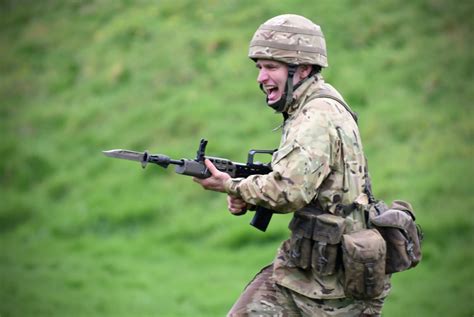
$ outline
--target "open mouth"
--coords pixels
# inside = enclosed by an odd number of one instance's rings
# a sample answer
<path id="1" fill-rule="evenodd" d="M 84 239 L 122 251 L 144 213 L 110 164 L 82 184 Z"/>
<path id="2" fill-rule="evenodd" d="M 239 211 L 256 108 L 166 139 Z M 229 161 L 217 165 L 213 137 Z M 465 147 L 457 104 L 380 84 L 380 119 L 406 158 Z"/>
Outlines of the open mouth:
<path id="1" fill-rule="evenodd" d="M 268 101 L 277 101 L 279 97 L 279 91 L 278 87 L 274 86 L 266 86 L 268 87 L 264 87 L 265 91 L 267 95 Z"/>

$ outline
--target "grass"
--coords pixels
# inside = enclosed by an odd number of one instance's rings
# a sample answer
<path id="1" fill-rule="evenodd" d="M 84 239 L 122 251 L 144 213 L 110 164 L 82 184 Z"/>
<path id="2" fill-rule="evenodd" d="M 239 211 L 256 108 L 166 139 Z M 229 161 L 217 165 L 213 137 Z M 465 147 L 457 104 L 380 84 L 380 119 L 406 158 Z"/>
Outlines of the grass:
<path id="1" fill-rule="evenodd" d="M 473 173 L 472 75 L 474 71 L 471 40 L 473 4 L 435 0 L 415 0 L 401 6 L 395 0 L 386 0 L 368 4 L 361 0 L 319 1 L 317 5 L 306 1 L 159 1 L 7 1 L 0 1 L 0 134 L 0 199 L 0 316 L 223 316 L 255 273 L 272 259 L 280 242 L 286 238 L 289 216 L 275 216 L 267 233 L 261 234 L 248 226 L 249 216 L 232 217 L 227 214 L 223 195 L 203 191 L 188 178 L 151 166 L 142 171 L 137 163 L 106 159 L 100 151 L 113 148 L 145 149 L 177 158 L 194 156 L 200 137 L 209 139 L 208 154 L 244 162 L 249 148 L 273 149 L 278 145 L 279 133 L 271 131 L 282 119 L 267 108 L 255 82 L 256 70 L 246 56 L 248 42 L 258 25 L 274 15 L 289 12 L 306 15 L 321 24 L 327 38 L 330 67 L 324 71 L 325 79 L 339 89 L 357 112 L 376 195 L 388 201 L 401 197 L 412 202 L 425 232 L 424 259 L 416 269 L 393 276 L 393 291 L 385 305 L 384 316 L 470 316 L 474 314 L 472 279 L 474 203 L 471 192 Z"/>

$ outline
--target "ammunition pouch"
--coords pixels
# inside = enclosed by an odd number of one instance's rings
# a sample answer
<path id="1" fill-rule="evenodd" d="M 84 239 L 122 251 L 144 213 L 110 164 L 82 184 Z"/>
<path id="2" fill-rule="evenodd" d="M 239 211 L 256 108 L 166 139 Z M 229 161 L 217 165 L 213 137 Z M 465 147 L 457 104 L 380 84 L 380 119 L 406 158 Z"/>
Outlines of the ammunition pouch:
<path id="1" fill-rule="evenodd" d="M 316 215 L 310 212 L 306 212 L 298 211 L 294 216 L 289 226 L 292 233 L 290 240 L 290 259 L 291 265 L 299 268 L 305 270 L 311 269 L 318 274 L 322 276 L 330 275 L 335 273 L 340 262 L 339 257 L 339 246 L 345 227 L 345 219 L 341 217 L 330 214 L 324 214 Z"/>
<path id="2" fill-rule="evenodd" d="M 381 295 L 384 289 L 385 279 L 385 268 L 386 244 L 380 233 L 375 229 L 366 229 L 343 235 L 342 244 L 343 256 L 342 254 L 344 268 L 345 272 L 344 289 L 346 296 L 358 299 L 370 299 Z"/>
<path id="3" fill-rule="evenodd" d="M 383 201 L 375 201 L 365 206 L 368 223 L 368 228 L 347 233 L 350 229 L 346 224 L 346 218 L 330 214 L 318 209 L 301 210 L 296 212 L 289 226 L 292 233 L 289 243 L 289 255 L 288 266 L 311 271 L 320 276 L 333 275 L 343 264 L 344 274 L 344 289 L 347 296 L 357 299 L 371 299 L 381 295 L 385 285 L 385 275 L 406 270 L 417 265 L 421 259 L 421 243 L 423 236 L 421 229 L 416 225 L 414 213 L 410 204 L 403 201 L 394 201 L 389 208 Z"/>
<path id="4" fill-rule="evenodd" d="M 399 200 L 395 200 L 389 209 L 386 205 L 378 208 L 369 207 L 369 219 L 370 227 L 378 230 L 385 240 L 387 244 L 386 271 L 387 274 L 403 271 L 414 267 L 420 262 L 422 257 L 421 250 L 421 243 L 423 239 L 423 234 L 420 227 L 416 225 L 414 212 L 410 204 Z"/>
<path id="5" fill-rule="evenodd" d="M 313 243 L 312 236 L 315 219 L 314 215 L 307 213 L 296 213 L 289 225 L 289 228 L 292 232 L 290 240 L 290 247 L 289 251 L 290 261 L 292 266 L 305 270 L 311 267 L 311 255 Z"/>

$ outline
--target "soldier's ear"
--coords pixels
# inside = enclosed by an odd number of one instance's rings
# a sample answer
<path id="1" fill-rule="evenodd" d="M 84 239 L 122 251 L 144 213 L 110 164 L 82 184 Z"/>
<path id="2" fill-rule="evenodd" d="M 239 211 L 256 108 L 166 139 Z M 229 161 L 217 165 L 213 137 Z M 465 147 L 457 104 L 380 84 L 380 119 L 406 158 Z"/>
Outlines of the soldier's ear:
<path id="1" fill-rule="evenodd" d="M 312 65 L 299 65 L 300 77 L 303 79 L 307 78 L 310 74 L 312 70 Z"/>

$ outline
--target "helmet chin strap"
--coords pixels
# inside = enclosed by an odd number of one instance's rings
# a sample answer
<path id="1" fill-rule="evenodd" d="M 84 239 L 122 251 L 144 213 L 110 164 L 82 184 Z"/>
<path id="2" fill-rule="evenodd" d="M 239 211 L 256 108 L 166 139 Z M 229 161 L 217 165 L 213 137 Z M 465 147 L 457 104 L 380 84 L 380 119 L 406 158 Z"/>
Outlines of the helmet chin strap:
<path id="1" fill-rule="evenodd" d="M 293 82 L 294 75 L 298 66 L 299 65 L 289 64 L 288 67 L 288 76 L 285 88 L 285 92 L 284 93 L 278 101 L 272 104 L 268 104 L 268 96 L 267 99 L 267 105 L 274 109 L 277 112 L 281 113 L 286 111 L 293 100 L 293 93 L 294 89 Z M 263 87 L 261 84 L 260 87 L 263 91 Z"/>

